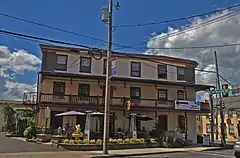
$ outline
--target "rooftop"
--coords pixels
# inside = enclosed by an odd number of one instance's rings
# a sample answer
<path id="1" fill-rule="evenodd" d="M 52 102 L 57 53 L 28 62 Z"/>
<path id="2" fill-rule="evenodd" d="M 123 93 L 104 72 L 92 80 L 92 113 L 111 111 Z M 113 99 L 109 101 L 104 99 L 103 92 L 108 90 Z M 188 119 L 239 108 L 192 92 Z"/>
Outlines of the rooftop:
<path id="1" fill-rule="evenodd" d="M 111 53 L 115 56 L 120 57 L 127 57 L 125 56 L 132 58 L 130 57 L 135 58 L 133 57 L 140 59 L 145 60 L 143 59 L 154 60 L 162 60 L 175 61 L 191 64 L 195 66 L 195 67 L 199 64 L 196 61 L 188 59 L 185 59 L 174 57 L 159 55 L 154 55 L 139 53 L 134 53 L 118 52 L 115 52 Z M 52 45 L 40 44 L 40 47 L 43 53 L 44 49 L 45 50 L 65 51 L 70 52 L 80 53 L 82 51 L 89 51 L 89 49 L 83 48 L 68 47 L 64 46 L 58 46 Z M 103 53 L 104 57 L 106 55 L 106 51 L 104 51 Z M 96 54 L 98 54 L 97 52 Z"/>

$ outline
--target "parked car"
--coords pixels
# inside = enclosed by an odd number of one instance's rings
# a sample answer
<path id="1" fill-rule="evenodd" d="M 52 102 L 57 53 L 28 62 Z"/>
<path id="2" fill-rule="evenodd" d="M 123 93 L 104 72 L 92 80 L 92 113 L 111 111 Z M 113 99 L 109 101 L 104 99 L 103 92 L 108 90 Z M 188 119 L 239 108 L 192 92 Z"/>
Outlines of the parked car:
<path id="1" fill-rule="evenodd" d="M 240 141 L 236 141 L 238 142 L 235 142 L 234 149 L 234 154 L 236 158 L 240 158 Z"/>

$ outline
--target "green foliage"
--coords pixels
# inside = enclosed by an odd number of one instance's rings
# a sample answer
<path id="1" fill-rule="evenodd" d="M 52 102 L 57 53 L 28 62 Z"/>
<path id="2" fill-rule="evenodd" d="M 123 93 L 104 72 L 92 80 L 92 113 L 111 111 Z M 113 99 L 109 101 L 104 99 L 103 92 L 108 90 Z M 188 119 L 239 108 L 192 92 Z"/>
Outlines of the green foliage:
<path id="1" fill-rule="evenodd" d="M 28 121 L 27 124 L 28 127 L 25 129 L 24 134 L 24 135 L 27 139 L 36 138 L 37 130 L 34 118 L 30 117 L 26 120 Z"/>
<path id="2" fill-rule="evenodd" d="M 15 112 L 12 106 L 8 104 L 5 104 L 3 107 L 4 123 L 5 121 L 4 130 L 7 132 L 15 132 L 16 122 Z"/>

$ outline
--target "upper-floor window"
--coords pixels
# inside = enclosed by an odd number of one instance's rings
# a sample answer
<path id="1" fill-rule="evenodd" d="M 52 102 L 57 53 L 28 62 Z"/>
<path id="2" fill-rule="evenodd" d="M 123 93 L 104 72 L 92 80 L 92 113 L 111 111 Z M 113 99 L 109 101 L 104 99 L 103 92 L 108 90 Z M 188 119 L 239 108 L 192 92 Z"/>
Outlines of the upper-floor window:
<path id="1" fill-rule="evenodd" d="M 185 80 L 185 68 L 181 67 L 177 67 L 177 80 Z"/>
<path id="2" fill-rule="evenodd" d="M 79 96 L 89 96 L 90 94 L 90 84 L 79 84 L 78 93 Z"/>
<path id="3" fill-rule="evenodd" d="M 158 100 L 167 100 L 167 90 L 165 89 L 158 89 Z"/>
<path id="4" fill-rule="evenodd" d="M 67 70 L 67 57 L 68 59 L 67 55 L 57 55 L 56 68 L 56 70 L 65 71 Z"/>
<path id="5" fill-rule="evenodd" d="M 107 59 L 104 59 L 103 64 L 103 74 L 106 74 L 107 63 Z"/>
<path id="6" fill-rule="evenodd" d="M 177 90 L 177 100 L 184 100 L 185 99 L 185 95 L 184 90 Z"/>
<path id="7" fill-rule="evenodd" d="M 230 110 L 228 112 L 228 118 L 233 118 L 233 112 L 234 111 Z"/>
<path id="8" fill-rule="evenodd" d="M 130 98 L 135 99 L 140 99 L 141 97 L 141 88 L 139 87 L 130 87 Z"/>
<path id="9" fill-rule="evenodd" d="M 53 93 L 56 94 L 65 94 L 65 82 L 54 82 L 53 85 Z"/>
<path id="10" fill-rule="evenodd" d="M 240 110 L 237 110 L 236 113 L 236 117 L 239 118 L 240 118 Z"/>
<path id="11" fill-rule="evenodd" d="M 91 73 L 91 58 L 85 57 L 81 57 L 80 60 L 80 72 L 89 73 Z"/>
<path id="12" fill-rule="evenodd" d="M 167 65 L 165 64 L 158 64 L 158 78 L 161 79 L 167 79 Z"/>
<path id="13" fill-rule="evenodd" d="M 141 77 L 141 63 L 139 62 L 131 62 L 131 77 Z"/>

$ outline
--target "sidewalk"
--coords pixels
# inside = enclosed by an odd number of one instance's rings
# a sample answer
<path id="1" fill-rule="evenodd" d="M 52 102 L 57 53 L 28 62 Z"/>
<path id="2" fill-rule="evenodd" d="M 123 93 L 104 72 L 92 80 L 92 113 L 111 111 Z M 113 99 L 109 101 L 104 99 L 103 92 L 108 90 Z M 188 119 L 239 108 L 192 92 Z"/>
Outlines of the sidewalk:
<path id="1" fill-rule="evenodd" d="M 103 156 L 102 151 L 97 151 L 93 152 L 93 151 L 91 152 L 93 155 L 89 157 L 94 158 L 111 157 L 124 157 L 133 156 L 148 155 L 163 154 L 167 153 L 184 152 L 196 152 L 203 151 L 216 150 L 220 150 L 224 148 L 218 147 L 195 147 L 193 148 L 157 148 L 139 149 L 135 149 L 117 150 L 110 150 L 108 155 L 104 155 Z"/>

